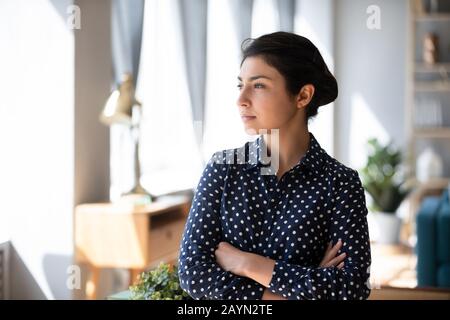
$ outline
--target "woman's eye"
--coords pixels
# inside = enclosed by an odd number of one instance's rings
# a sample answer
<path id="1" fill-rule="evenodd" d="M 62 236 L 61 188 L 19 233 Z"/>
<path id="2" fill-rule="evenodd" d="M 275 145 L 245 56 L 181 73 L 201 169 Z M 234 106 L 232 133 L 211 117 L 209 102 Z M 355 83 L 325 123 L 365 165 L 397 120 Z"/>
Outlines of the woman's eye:
<path id="1" fill-rule="evenodd" d="M 254 88 L 257 89 L 261 89 L 266 87 L 264 85 L 260 83 L 256 83 L 255 85 L 254 83 Z M 240 91 L 243 87 L 243 84 L 239 84 L 238 83 L 237 87 Z"/>

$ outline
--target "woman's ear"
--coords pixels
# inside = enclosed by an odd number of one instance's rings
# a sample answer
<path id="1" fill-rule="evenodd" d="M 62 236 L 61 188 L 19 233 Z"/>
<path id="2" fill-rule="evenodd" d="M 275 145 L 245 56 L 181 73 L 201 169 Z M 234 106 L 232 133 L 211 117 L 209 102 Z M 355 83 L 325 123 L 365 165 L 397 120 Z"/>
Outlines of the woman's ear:
<path id="1" fill-rule="evenodd" d="M 307 106 L 312 99 L 314 95 L 315 89 L 314 85 L 310 84 L 306 84 L 301 88 L 299 93 L 297 97 L 297 107 L 300 108 Z"/>

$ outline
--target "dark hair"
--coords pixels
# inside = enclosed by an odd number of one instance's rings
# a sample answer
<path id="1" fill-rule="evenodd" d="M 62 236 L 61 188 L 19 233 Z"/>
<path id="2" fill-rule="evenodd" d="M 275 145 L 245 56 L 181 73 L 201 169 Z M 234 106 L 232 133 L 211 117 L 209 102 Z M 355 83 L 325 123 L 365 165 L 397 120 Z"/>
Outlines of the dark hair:
<path id="1" fill-rule="evenodd" d="M 241 66 L 246 58 L 254 56 L 261 56 L 265 62 L 276 69 L 285 78 L 287 91 L 292 95 L 297 95 L 302 87 L 307 84 L 312 84 L 315 88 L 315 92 L 311 101 L 306 109 L 307 120 L 316 115 L 318 110 L 319 106 L 330 103 L 336 99 L 338 94 L 338 87 L 336 79 L 330 72 L 319 51 L 311 41 L 304 37 L 293 33 L 283 32 L 274 32 L 276 33 L 267 34 L 255 39 L 250 38 L 243 41 L 241 48 L 243 56 Z"/>

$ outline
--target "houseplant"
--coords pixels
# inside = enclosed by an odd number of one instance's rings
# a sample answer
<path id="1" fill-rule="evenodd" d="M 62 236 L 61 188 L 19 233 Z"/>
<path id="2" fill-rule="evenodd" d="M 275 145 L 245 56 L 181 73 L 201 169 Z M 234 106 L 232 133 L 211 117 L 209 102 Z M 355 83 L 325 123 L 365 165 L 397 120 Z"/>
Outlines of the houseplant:
<path id="1" fill-rule="evenodd" d="M 131 299 L 136 300 L 185 300 L 190 299 L 189 295 L 180 287 L 177 269 L 178 267 L 163 263 L 162 262 L 156 269 L 141 273 L 137 283 L 130 287 Z"/>
<path id="2" fill-rule="evenodd" d="M 380 231 L 378 241 L 381 243 L 397 243 L 399 239 L 401 220 L 395 213 L 407 195 L 409 191 L 406 185 L 406 178 L 401 166 L 402 164 L 402 155 L 400 151 L 393 148 L 392 143 L 383 146 L 375 137 L 368 141 L 369 152 L 366 165 L 361 171 L 363 186 L 373 200 L 369 207 L 374 214 L 373 215 Z"/>

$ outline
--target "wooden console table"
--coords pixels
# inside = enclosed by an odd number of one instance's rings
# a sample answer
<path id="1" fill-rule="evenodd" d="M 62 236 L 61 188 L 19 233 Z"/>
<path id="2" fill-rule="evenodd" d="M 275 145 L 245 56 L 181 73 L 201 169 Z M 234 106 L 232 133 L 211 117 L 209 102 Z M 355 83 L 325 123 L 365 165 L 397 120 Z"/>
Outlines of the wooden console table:
<path id="1" fill-rule="evenodd" d="M 77 263 L 86 263 L 91 271 L 89 280 L 86 286 L 86 296 L 90 299 L 96 299 L 100 272 L 100 268 L 121 268 L 128 269 L 130 273 L 130 284 L 135 280 L 137 275 L 144 270 L 155 266 L 161 262 L 176 262 L 180 243 L 183 230 L 191 204 L 191 199 L 187 196 L 168 196 L 159 198 L 155 202 L 145 205 L 136 207 L 130 204 L 123 203 L 115 204 L 110 203 L 84 204 L 77 206 L 75 210 L 75 258 Z"/>

